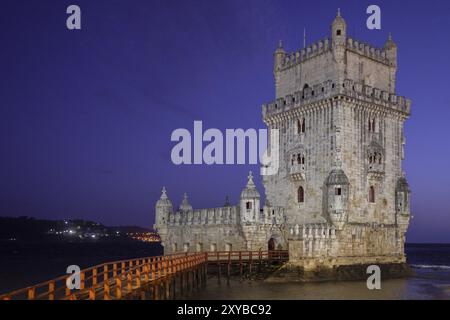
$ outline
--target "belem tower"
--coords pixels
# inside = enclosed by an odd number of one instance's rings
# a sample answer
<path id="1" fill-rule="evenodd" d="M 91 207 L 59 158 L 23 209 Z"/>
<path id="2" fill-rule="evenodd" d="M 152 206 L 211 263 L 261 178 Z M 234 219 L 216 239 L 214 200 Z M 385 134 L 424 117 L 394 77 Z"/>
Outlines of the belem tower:
<path id="1" fill-rule="evenodd" d="M 405 140 L 403 126 L 410 113 L 411 101 L 396 94 L 397 48 L 390 34 L 383 48 L 378 48 L 349 37 L 345 21 L 339 12 L 332 23 L 330 36 L 296 52 L 286 53 L 281 42 L 275 52 L 273 72 L 275 81 L 276 100 L 262 106 L 263 119 L 269 130 L 279 129 L 279 169 L 277 174 L 262 176 L 266 199 L 263 205 L 251 173 L 236 205 L 226 203 L 223 207 L 194 210 L 185 195 L 178 210 L 174 209 L 165 190 L 156 204 L 156 228 L 161 237 L 165 253 L 184 251 L 219 251 L 284 249 L 289 251 L 289 265 L 309 270 L 367 264 L 405 264 L 404 243 L 410 217 L 410 192 L 402 167 Z"/>

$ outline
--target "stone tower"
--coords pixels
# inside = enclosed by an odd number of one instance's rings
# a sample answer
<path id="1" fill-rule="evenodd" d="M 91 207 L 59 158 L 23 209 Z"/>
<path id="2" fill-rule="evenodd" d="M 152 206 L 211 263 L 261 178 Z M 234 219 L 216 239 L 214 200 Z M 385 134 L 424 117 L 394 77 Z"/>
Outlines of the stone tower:
<path id="1" fill-rule="evenodd" d="M 240 198 L 240 215 L 242 223 L 253 223 L 259 221 L 260 207 L 260 195 L 253 180 L 253 176 L 251 170 L 248 177 L 248 181 L 246 187 L 242 190 Z"/>
<path id="2" fill-rule="evenodd" d="M 310 270 L 369 264 L 403 265 L 405 261 L 404 244 L 410 217 L 410 190 L 402 167 L 404 140 L 403 126 L 410 113 L 410 101 L 396 94 L 397 47 L 390 34 L 384 48 L 378 48 L 348 37 L 346 23 L 339 10 L 331 25 L 330 36 L 298 51 L 288 54 L 280 41 L 274 55 L 275 101 L 263 105 L 263 119 L 269 129 L 270 143 L 278 136 L 270 133 L 277 128 L 279 135 L 279 159 L 273 160 L 280 165 L 276 174 L 263 176 L 266 200 L 261 209 L 260 196 L 251 173 L 236 205 L 231 205 L 228 200 L 222 208 L 193 209 L 185 195 L 178 210 L 174 212 L 165 190 L 156 205 L 156 227 L 162 239 L 165 253 L 201 251 L 260 250 L 284 249 L 289 251 L 289 266 Z"/>
<path id="3" fill-rule="evenodd" d="M 167 195 L 165 187 L 163 187 L 161 197 L 157 202 L 155 208 L 155 222 L 154 229 L 157 229 L 161 238 L 165 238 L 168 231 L 167 226 L 169 222 L 169 218 L 173 213 L 173 207 L 171 202 Z"/>
<path id="4" fill-rule="evenodd" d="M 167 194 L 165 187 L 163 187 L 161 196 L 159 200 L 157 201 L 156 206 L 156 219 L 155 223 L 157 226 L 161 226 L 167 224 L 169 216 L 173 211 L 173 207 L 171 202 L 168 197 Z"/>
<path id="5" fill-rule="evenodd" d="M 331 26 L 331 35 L 299 51 L 287 53 L 280 43 L 274 55 L 274 72 L 276 101 L 263 105 L 263 118 L 269 129 L 279 129 L 280 169 L 276 175 L 262 177 L 267 199 L 273 206 L 284 207 L 289 231 L 289 252 L 291 261 L 306 268 L 313 268 L 321 264 L 325 266 L 378 262 L 393 263 L 404 263 L 404 248 L 405 234 L 409 221 L 409 188 L 402 170 L 403 149 L 404 143 L 403 125 L 410 113 L 410 101 L 396 94 L 395 89 L 397 66 L 397 47 L 390 34 L 384 48 L 377 48 L 348 37 L 346 23 L 339 10 Z"/>

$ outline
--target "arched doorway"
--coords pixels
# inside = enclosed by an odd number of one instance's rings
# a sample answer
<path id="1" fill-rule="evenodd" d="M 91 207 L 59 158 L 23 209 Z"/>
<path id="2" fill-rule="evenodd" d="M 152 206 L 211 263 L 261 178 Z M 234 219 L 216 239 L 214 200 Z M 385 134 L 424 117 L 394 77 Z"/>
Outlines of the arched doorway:
<path id="1" fill-rule="evenodd" d="M 268 240 L 268 250 L 270 251 L 274 251 L 275 249 L 275 240 L 273 238 L 270 238 L 269 242 Z"/>

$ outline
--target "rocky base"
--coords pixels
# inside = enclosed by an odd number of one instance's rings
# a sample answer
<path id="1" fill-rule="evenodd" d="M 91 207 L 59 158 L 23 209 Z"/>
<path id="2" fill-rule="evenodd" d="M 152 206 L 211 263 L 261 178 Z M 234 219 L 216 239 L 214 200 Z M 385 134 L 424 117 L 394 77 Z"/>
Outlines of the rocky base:
<path id="1" fill-rule="evenodd" d="M 326 281 L 342 281 L 365 280 L 371 275 L 366 273 L 367 267 L 371 264 L 345 265 L 337 266 L 330 268 L 322 267 L 312 270 L 305 270 L 303 267 L 289 264 L 286 264 L 281 267 L 270 275 L 265 281 L 274 283 L 279 282 L 303 282 Z M 415 275 L 407 263 L 392 263 L 390 264 L 377 264 L 381 270 L 381 279 L 403 278 Z"/>

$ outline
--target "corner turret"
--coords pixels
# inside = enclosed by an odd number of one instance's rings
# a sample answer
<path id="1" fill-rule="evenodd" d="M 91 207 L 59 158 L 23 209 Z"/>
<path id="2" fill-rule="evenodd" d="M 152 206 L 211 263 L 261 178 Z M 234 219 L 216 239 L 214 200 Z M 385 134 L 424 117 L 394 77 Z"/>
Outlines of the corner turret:
<path id="1" fill-rule="evenodd" d="M 246 187 L 242 190 L 240 200 L 240 204 L 241 222 L 256 222 L 259 220 L 260 206 L 260 195 L 253 180 L 252 171 L 249 172 L 248 181 Z"/>
<path id="2" fill-rule="evenodd" d="M 346 44 L 347 26 L 345 21 L 342 17 L 339 8 L 337 14 L 331 26 L 331 45 L 333 53 L 333 57 L 336 63 L 337 73 L 337 78 L 334 80 L 339 83 L 343 82 L 345 76 L 346 60 L 345 62 L 346 50 Z"/>
<path id="3" fill-rule="evenodd" d="M 167 195 L 167 193 L 165 187 L 163 187 L 161 196 L 159 200 L 157 202 L 155 208 L 155 224 L 154 228 L 156 229 L 160 229 L 162 227 L 167 225 L 169 219 L 169 215 L 173 213 L 173 207 L 171 202 Z"/>
<path id="4" fill-rule="evenodd" d="M 333 47 L 337 45 L 345 45 L 346 41 L 347 30 L 347 26 L 345 21 L 342 17 L 340 11 L 340 9 L 338 9 L 336 18 L 334 20 L 331 26 L 331 35 L 333 46 Z"/>
<path id="5" fill-rule="evenodd" d="M 278 70 L 279 71 L 286 56 L 286 51 L 284 50 L 282 40 L 280 40 L 277 48 L 274 54 L 274 72 L 275 74 Z"/>
<path id="6" fill-rule="evenodd" d="M 410 208 L 409 197 L 410 199 L 410 190 L 409 186 L 405 177 L 402 177 L 398 179 L 395 190 L 396 194 L 395 198 L 397 218 L 397 222 L 401 225 L 407 226 L 409 224 Z"/>
<path id="7" fill-rule="evenodd" d="M 395 42 L 393 41 L 392 36 L 389 32 L 388 40 L 385 42 L 384 49 L 386 53 L 386 57 L 393 66 L 396 66 L 397 64 L 397 46 Z"/>
<path id="8" fill-rule="evenodd" d="M 330 173 L 326 181 L 327 199 L 327 209 L 329 217 L 334 226 L 339 230 L 342 230 L 347 220 L 347 215 L 349 192 L 349 181 L 347 176 L 343 170 L 339 169 L 333 169 Z"/>

